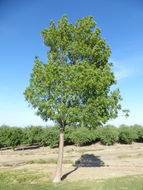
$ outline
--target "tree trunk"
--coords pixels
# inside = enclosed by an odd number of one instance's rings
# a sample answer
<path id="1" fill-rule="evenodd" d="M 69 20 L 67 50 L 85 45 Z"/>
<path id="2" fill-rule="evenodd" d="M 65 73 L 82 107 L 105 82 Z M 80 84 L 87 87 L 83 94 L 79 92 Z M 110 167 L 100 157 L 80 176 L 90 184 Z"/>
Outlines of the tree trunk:
<path id="1" fill-rule="evenodd" d="M 61 181 L 62 169 L 63 154 L 64 148 L 64 127 L 60 127 L 60 131 L 59 144 L 59 149 L 58 158 L 57 167 L 54 179 L 53 180 L 54 183 L 57 183 Z"/>

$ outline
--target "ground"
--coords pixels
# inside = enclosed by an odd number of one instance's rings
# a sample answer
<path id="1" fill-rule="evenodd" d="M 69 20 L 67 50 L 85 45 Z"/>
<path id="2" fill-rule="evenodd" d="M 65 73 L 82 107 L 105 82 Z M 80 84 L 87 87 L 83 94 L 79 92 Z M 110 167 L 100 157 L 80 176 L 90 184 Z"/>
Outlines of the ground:
<path id="1" fill-rule="evenodd" d="M 66 146 L 64 149 L 63 176 L 62 179 L 65 181 L 70 181 L 75 182 L 81 180 L 103 180 L 109 178 L 113 178 L 115 177 L 143 175 L 143 143 L 134 143 L 130 145 L 126 145 L 116 144 L 112 146 L 104 146 L 98 143 L 88 146 L 81 147 L 71 146 Z M 13 171 L 34 172 L 37 176 L 42 174 L 42 180 L 45 181 L 47 180 L 47 176 L 52 179 L 56 168 L 56 164 L 58 153 L 58 148 L 51 149 L 48 147 L 42 147 L 38 149 L 17 151 L 9 150 L 5 150 L 0 152 L 0 171 L 9 171 L 9 173 Z"/>

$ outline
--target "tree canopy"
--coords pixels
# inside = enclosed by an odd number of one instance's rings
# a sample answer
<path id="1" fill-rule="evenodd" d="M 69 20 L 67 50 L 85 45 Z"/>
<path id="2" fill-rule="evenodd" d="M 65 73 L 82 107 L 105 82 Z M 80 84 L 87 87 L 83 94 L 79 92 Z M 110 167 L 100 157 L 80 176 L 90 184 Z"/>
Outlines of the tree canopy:
<path id="1" fill-rule="evenodd" d="M 111 90 L 111 86 L 117 84 L 114 75 L 111 69 L 112 65 L 109 61 L 111 50 L 109 46 L 101 36 L 101 32 L 92 16 L 88 16 L 77 20 L 75 24 L 71 24 L 65 15 L 57 22 L 57 26 L 52 20 L 50 23 L 49 28 L 44 29 L 41 33 L 45 45 L 48 47 L 47 52 L 48 63 L 45 63 L 39 60 L 38 56 L 35 57 L 33 70 L 31 74 L 29 86 L 25 90 L 25 96 L 30 105 L 36 109 L 36 113 L 41 116 L 42 119 L 46 121 L 50 119 L 60 124 L 60 126 L 71 125 L 83 125 L 88 127 L 100 125 L 107 122 L 109 119 L 117 117 L 118 112 L 121 108 L 120 102 L 121 98 L 119 89 Z"/>

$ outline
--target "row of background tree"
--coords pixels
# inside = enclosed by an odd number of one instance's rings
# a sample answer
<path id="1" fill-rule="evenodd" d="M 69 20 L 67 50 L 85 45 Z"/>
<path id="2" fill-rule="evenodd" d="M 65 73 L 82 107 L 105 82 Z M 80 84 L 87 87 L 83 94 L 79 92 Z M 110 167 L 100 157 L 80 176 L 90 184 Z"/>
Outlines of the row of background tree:
<path id="1" fill-rule="evenodd" d="M 117 142 L 126 144 L 130 144 L 133 142 L 143 142 L 143 126 L 137 125 L 130 126 L 122 125 L 118 128 L 112 125 L 107 125 L 103 127 L 98 127 L 95 129 L 91 128 L 91 129 L 83 127 L 80 127 L 66 126 L 65 131 L 65 145 L 73 144 L 79 146 L 88 145 L 93 143 L 100 142 L 105 145 L 112 145 Z M 5 147 L 15 147 L 21 145 L 32 145 L 37 144 L 40 146 L 49 146 L 53 148 L 58 146 L 59 140 L 59 128 L 58 126 L 50 127 L 34 126 L 24 127 L 26 128 L 11 127 L 4 125 L 3 124 L 0 128 L 0 148 Z"/>

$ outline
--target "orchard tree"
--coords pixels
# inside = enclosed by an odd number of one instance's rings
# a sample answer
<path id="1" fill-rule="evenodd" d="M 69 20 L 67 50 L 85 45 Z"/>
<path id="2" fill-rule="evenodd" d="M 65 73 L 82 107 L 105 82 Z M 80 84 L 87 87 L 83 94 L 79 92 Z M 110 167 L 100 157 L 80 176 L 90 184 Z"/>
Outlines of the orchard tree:
<path id="1" fill-rule="evenodd" d="M 111 86 L 116 84 L 114 74 L 111 70 L 112 63 L 109 62 L 109 58 L 111 54 L 111 49 L 105 42 L 105 40 L 101 37 L 101 33 L 100 29 L 96 27 L 96 23 L 91 15 L 77 20 L 75 24 L 70 24 L 66 16 L 64 16 L 57 22 L 57 26 L 52 20 L 50 23 L 49 28 L 44 29 L 40 34 L 43 36 L 44 44 L 48 47 L 47 52 L 48 63 L 41 62 L 38 57 L 36 57 L 30 79 L 29 85 L 25 91 L 25 97 L 29 104 L 36 109 L 36 113 L 45 121 L 49 119 L 59 124 L 60 128 L 59 150 L 57 168 L 53 182 L 57 182 L 61 181 L 64 140 L 64 130 L 67 125 L 71 126 L 72 125 L 76 126 L 81 125 L 87 127 L 94 127 L 106 123 L 110 118 L 117 118 L 118 112 L 121 108 L 120 103 L 121 98 L 119 89 L 111 90 Z"/>

